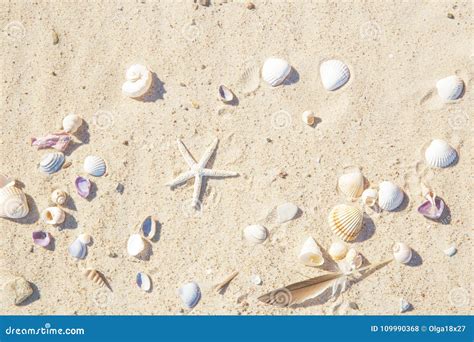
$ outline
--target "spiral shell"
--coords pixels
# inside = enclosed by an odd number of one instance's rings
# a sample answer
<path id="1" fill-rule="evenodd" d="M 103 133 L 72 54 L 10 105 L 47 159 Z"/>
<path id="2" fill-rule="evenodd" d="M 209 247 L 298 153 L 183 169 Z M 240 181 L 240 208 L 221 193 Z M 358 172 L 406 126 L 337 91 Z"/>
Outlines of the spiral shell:
<path id="1" fill-rule="evenodd" d="M 328 253 L 334 261 L 339 261 L 344 259 L 347 253 L 348 249 L 347 245 L 342 242 L 336 241 L 331 244 L 328 250 Z"/>
<path id="2" fill-rule="evenodd" d="M 64 164 L 65 158 L 64 154 L 60 152 L 54 152 L 44 155 L 42 158 L 39 165 L 39 170 L 44 173 L 49 174 L 55 173 L 56 172 L 60 170 L 63 164 Z"/>
<path id="3" fill-rule="evenodd" d="M 298 258 L 304 265 L 313 267 L 322 265 L 324 263 L 324 259 L 321 251 L 319 247 L 315 241 L 312 237 L 308 237 L 304 243 L 300 252 Z"/>
<path id="4" fill-rule="evenodd" d="M 58 205 L 63 205 L 66 203 L 68 195 L 67 192 L 64 191 L 60 189 L 55 189 L 51 194 L 51 199 L 53 202 L 54 203 Z"/>
<path id="5" fill-rule="evenodd" d="M 348 66 L 339 60 L 327 60 L 321 64 L 320 68 L 320 72 L 321 80 L 325 89 L 331 91 L 336 90 L 346 84 L 350 77 L 350 72 Z"/>
<path id="6" fill-rule="evenodd" d="M 87 156 L 84 161 L 83 167 L 85 172 L 86 172 L 91 175 L 97 177 L 103 176 L 105 174 L 106 170 L 106 164 L 104 160 L 101 157 L 97 156 Z"/>
<path id="7" fill-rule="evenodd" d="M 392 250 L 394 255 L 394 259 L 399 262 L 405 264 L 409 263 L 412 257 L 412 251 L 410 247 L 404 243 L 398 242 L 393 246 Z"/>
<path id="8" fill-rule="evenodd" d="M 289 74 L 291 70 L 291 65 L 285 60 L 278 58 L 268 58 L 264 63 L 262 70 L 262 76 L 263 80 L 273 87 L 280 85 L 286 78 Z"/>
<path id="9" fill-rule="evenodd" d="M 341 175 L 338 180 L 338 188 L 339 192 L 343 194 L 347 199 L 353 200 L 359 197 L 364 189 L 364 177 L 360 171 L 355 171 L 357 172 L 352 172 Z"/>
<path id="10" fill-rule="evenodd" d="M 426 162 L 430 167 L 437 168 L 444 168 L 449 166 L 455 161 L 457 157 L 457 153 L 455 149 L 449 145 L 446 141 L 439 139 L 433 139 L 430 144 L 425 151 L 425 158 Z"/>
<path id="11" fill-rule="evenodd" d="M 65 213 L 61 208 L 57 207 L 49 207 L 42 211 L 41 216 L 42 220 L 47 224 L 54 225 L 58 225 L 64 222 L 65 218 Z"/>
<path id="12" fill-rule="evenodd" d="M 95 269 L 89 268 L 83 272 L 87 279 L 91 280 L 92 282 L 101 287 L 105 286 L 105 282 L 101 273 Z"/>
<path id="13" fill-rule="evenodd" d="M 310 111 L 304 111 L 302 114 L 302 121 L 307 124 L 307 125 L 312 126 L 314 125 L 316 120 L 316 116 L 315 116 L 314 112 Z"/>
<path id="14" fill-rule="evenodd" d="M 436 84 L 437 91 L 440 98 L 445 101 L 449 101 L 456 100 L 462 95 L 464 88 L 464 83 L 462 79 L 455 75 L 453 75 L 439 80 Z"/>
<path id="15" fill-rule="evenodd" d="M 267 229 L 264 227 L 260 225 L 249 225 L 251 226 L 247 226 L 244 230 L 244 237 L 250 242 L 254 244 L 258 244 L 263 243 L 266 239 L 268 235 Z"/>
<path id="16" fill-rule="evenodd" d="M 64 131 L 72 134 L 76 132 L 82 124 L 83 121 L 81 117 L 77 115 L 73 114 L 69 114 L 64 118 L 62 123 Z"/>
<path id="17" fill-rule="evenodd" d="M 395 184 L 388 181 L 384 181 L 379 184 L 378 195 L 378 203 L 381 208 L 388 211 L 392 211 L 398 208 L 402 203 L 404 198 L 404 194 L 402 190 Z"/>
<path id="18" fill-rule="evenodd" d="M 4 217 L 13 219 L 17 219 L 25 217 L 28 214 L 29 210 L 27 199 L 25 195 L 21 189 L 16 187 L 13 182 L 8 184 L 0 189 L 0 217 Z"/>
<path id="19" fill-rule="evenodd" d="M 187 308 L 191 308 L 195 307 L 198 303 L 201 297 L 201 292 L 199 287 L 197 283 L 193 282 L 192 282 L 185 284 L 179 288 L 178 293 L 183 303 Z"/>
<path id="20" fill-rule="evenodd" d="M 151 71 L 145 66 L 138 64 L 134 64 L 127 69 L 126 74 L 126 82 L 123 83 L 122 88 L 122 93 L 127 96 L 133 98 L 137 98 L 141 97 L 146 94 L 149 90 L 153 82 L 153 76 Z"/>
<path id="21" fill-rule="evenodd" d="M 355 240 L 362 228 L 363 220 L 363 213 L 359 208 L 345 204 L 341 204 L 336 206 L 331 210 L 329 214 L 328 221 L 330 227 L 335 234 L 345 241 L 351 241 Z"/>

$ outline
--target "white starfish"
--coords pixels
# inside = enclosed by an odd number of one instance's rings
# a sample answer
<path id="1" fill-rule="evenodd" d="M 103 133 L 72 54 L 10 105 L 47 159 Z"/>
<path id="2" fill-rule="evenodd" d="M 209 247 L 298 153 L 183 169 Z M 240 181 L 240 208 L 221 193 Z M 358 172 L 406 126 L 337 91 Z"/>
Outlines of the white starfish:
<path id="1" fill-rule="evenodd" d="M 194 177 L 195 179 L 192 203 L 192 207 L 199 209 L 199 205 L 200 203 L 199 198 L 201 191 L 204 176 L 205 177 L 231 177 L 238 176 L 238 173 L 230 171 L 214 170 L 205 168 L 209 160 L 214 153 L 217 147 L 218 139 L 216 138 L 210 147 L 205 152 L 197 164 L 196 162 L 180 139 L 177 140 L 178 148 L 181 154 L 191 170 L 182 173 L 173 180 L 166 184 L 172 188 Z"/>

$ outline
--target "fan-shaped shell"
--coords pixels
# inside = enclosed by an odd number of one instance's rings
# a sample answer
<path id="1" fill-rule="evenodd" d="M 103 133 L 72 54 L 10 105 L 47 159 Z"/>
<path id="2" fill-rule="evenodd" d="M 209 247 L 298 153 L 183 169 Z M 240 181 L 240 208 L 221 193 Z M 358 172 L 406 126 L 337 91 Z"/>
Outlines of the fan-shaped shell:
<path id="1" fill-rule="evenodd" d="M 377 201 L 378 195 L 377 189 L 369 188 L 365 190 L 362 193 L 361 197 L 362 203 L 370 207 L 374 206 Z"/>
<path id="2" fill-rule="evenodd" d="M 403 243 L 399 242 L 394 245 L 392 249 L 393 251 L 394 259 L 399 262 L 405 264 L 409 263 L 412 257 L 412 251 L 410 247 Z"/>
<path id="3" fill-rule="evenodd" d="M 457 154 L 456 150 L 445 141 L 440 139 L 433 139 L 430 144 L 425 151 L 425 158 L 426 162 L 430 167 L 439 168 L 443 168 L 447 167 L 453 163 L 457 159 Z"/>
<path id="4" fill-rule="evenodd" d="M 95 269 L 89 268 L 84 271 L 84 275 L 90 280 L 97 285 L 101 287 L 105 286 L 105 282 L 101 273 Z"/>
<path id="5" fill-rule="evenodd" d="M 402 203 L 404 198 L 404 194 L 400 187 L 393 183 L 388 181 L 384 181 L 379 184 L 378 195 L 378 203 L 381 208 L 388 211 L 392 211 L 398 208 Z"/>
<path id="6" fill-rule="evenodd" d="M 83 259 L 86 257 L 87 253 L 87 246 L 78 238 L 73 241 L 73 243 L 69 246 L 68 250 L 69 254 L 73 257 L 77 259 Z"/>
<path id="7" fill-rule="evenodd" d="M 62 123 L 64 131 L 72 134 L 76 132 L 82 124 L 83 121 L 81 117 L 77 115 L 73 114 L 69 114 L 64 118 Z"/>
<path id="8" fill-rule="evenodd" d="M 286 78 L 289 74 L 291 70 L 291 65 L 285 60 L 278 58 L 268 58 L 264 63 L 262 70 L 262 77 L 265 82 L 274 87 L 280 85 Z"/>
<path id="9" fill-rule="evenodd" d="M 51 237 L 49 233 L 48 232 L 40 231 L 34 231 L 32 234 L 33 242 L 37 245 L 41 246 L 42 247 L 46 247 L 50 244 L 51 240 Z"/>
<path id="10" fill-rule="evenodd" d="M 339 192 L 343 194 L 347 199 L 354 200 L 360 196 L 364 189 L 364 177 L 360 171 L 356 171 L 341 175 L 338 180 L 338 188 Z"/>
<path id="11" fill-rule="evenodd" d="M 343 260 L 345 257 L 347 253 L 348 249 L 347 245 L 342 242 L 338 241 L 336 241 L 331 244 L 328 250 L 328 254 L 330 255 L 333 260 L 338 261 Z"/>
<path id="12" fill-rule="evenodd" d="M 13 185 L 15 183 L 10 183 L 10 184 L 0 189 L 0 217 L 4 217 L 13 219 L 17 219 L 25 217 L 28 214 L 29 210 L 27 199 L 25 195 L 22 190 Z"/>
<path id="13" fill-rule="evenodd" d="M 331 91 L 336 90 L 344 85 L 349 80 L 350 76 L 350 70 L 346 64 L 339 60 L 327 60 L 320 65 L 320 72 L 321 80 L 325 89 Z"/>
<path id="14" fill-rule="evenodd" d="M 146 246 L 145 247 L 145 242 L 141 235 L 139 234 L 132 234 L 129 238 L 127 244 L 127 250 L 128 254 L 132 256 L 136 256 L 143 252 Z"/>
<path id="15" fill-rule="evenodd" d="M 260 84 L 260 66 L 256 63 L 249 63 L 248 65 L 244 65 L 243 71 L 237 81 L 237 89 L 244 94 L 247 95 L 257 90 Z"/>
<path id="16" fill-rule="evenodd" d="M 179 288 L 178 293 L 182 301 L 186 307 L 191 308 L 195 307 L 198 303 L 201 297 L 201 292 L 199 287 L 198 284 L 194 282 L 191 282 L 186 284 Z"/>
<path id="17" fill-rule="evenodd" d="M 313 267 L 322 265 L 324 263 L 324 259 L 321 251 L 319 247 L 315 241 L 312 237 L 308 237 L 304 243 L 300 252 L 298 258 L 304 265 Z"/>
<path id="18" fill-rule="evenodd" d="M 54 203 L 58 205 L 63 205 L 66 203 L 68 195 L 67 192 L 64 191 L 60 189 L 55 189 L 51 194 L 51 199 L 53 202 Z"/>
<path id="19" fill-rule="evenodd" d="M 137 273 L 136 282 L 139 288 L 146 292 L 149 292 L 151 288 L 151 280 L 149 276 L 145 273 L 141 272 Z"/>
<path id="20" fill-rule="evenodd" d="M 436 84 L 437 91 L 440 98 L 446 101 L 456 100 L 462 95 L 464 88 L 464 83 L 462 79 L 455 75 L 453 75 L 439 80 Z"/>
<path id="21" fill-rule="evenodd" d="M 64 222 L 65 218 L 65 213 L 61 208 L 57 207 L 49 207 L 42 211 L 41 216 L 42 220 L 47 224 L 54 225 L 58 225 Z"/>
<path id="22" fill-rule="evenodd" d="M 103 176 L 105 174 L 106 170 L 106 164 L 104 160 L 101 157 L 97 156 L 87 156 L 84 161 L 83 167 L 85 172 L 86 172 L 91 175 L 97 177 Z"/>
<path id="23" fill-rule="evenodd" d="M 345 241 L 353 241 L 357 236 L 361 230 L 363 222 L 363 213 L 359 208 L 345 204 L 341 204 L 336 206 L 331 210 L 329 214 L 328 221 L 330 227 L 335 234 Z"/>
<path id="24" fill-rule="evenodd" d="M 59 152 L 53 152 L 47 154 L 43 156 L 40 162 L 39 167 L 40 171 L 45 173 L 47 174 L 51 174 L 56 172 L 60 170 L 65 160 L 65 157 L 63 153 Z"/>
<path id="25" fill-rule="evenodd" d="M 151 71 L 145 66 L 138 64 L 134 64 L 127 69 L 126 74 L 126 82 L 123 83 L 122 88 L 122 93 L 129 97 L 136 98 L 141 97 L 147 93 L 151 86 L 153 82 L 153 76 Z"/>
<path id="26" fill-rule="evenodd" d="M 258 244 L 263 243 L 266 239 L 268 235 L 267 229 L 264 227 L 260 225 L 249 225 L 251 226 L 247 226 L 244 230 L 244 237 L 250 242 L 254 244 Z"/>

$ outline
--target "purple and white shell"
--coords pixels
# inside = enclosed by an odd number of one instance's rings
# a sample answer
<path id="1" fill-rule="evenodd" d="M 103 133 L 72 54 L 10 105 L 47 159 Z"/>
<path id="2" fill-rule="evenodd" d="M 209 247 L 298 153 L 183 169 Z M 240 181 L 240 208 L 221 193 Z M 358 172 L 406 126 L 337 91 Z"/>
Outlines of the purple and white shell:
<path id="1" fill-rule="evenodd" d="M 91 182 L 87 179 L 80 176 L 78 176 L 75 181 L 75 185 L 77 192 L 81 197 L 86 198 L 89 196 L 91 187 Z"/>
<path id="2" fill-rule="evenodd" d="M 51 240 L 51 237 L 49 233 L 48 232 L 40 231 L 34 231 L 32 234 L 33 242 L 37 245 L 41 246 L 42 247 L 46 247 L 50 244 Z"/>

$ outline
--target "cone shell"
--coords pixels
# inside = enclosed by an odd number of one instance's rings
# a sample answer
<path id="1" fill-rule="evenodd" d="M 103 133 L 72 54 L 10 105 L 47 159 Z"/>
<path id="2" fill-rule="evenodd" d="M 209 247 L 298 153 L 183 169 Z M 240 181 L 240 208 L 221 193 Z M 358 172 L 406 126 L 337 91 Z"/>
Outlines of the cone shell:
<path id="1" fill-rule="evenodd" d="M 402 190 L 395 184 L 388 181 L 384 181 L 379 184 L 378 195 L 378 203 L 381 208 L 388 211 L 392 211 L 398 208 L 402 203 L 404 198 L 404 194 Z"/>
<path id="2" fill-rule="evenodd" d="M 335 206 L 329 213 L 328 222 L 330 227 L 334 233 L 344 241 L 353 241 L 357 236 L 361 230 L 363 221 L 363 213 L 359 208 L 344 204 Z"/>
<path id="3" fill-rule="evenodd" d="M 42 158 L 39 165 L 39 170 L 47 174 L 51 174 L 56 172 L 60 170 L 63 164 L 64 164 L 65 158 L 64 154 L 60 152 L 53 152 L 45 155 Z"/>
<path id="4" fill-rule="evenodd" d="M 98 177 L 102 176 L 105 174 L 106 170 L 106 164 L 104 160 L 100 157 L 96 156 L 87 156 L 84 161 L 83 168 L 84 166 L 84 171 L 93 176 Z"/>
<path id="5" fill-rule="evenodd" d="M 17 219 L 25 217 L 28 214 L 29 210 L 27 199 L 25 195 L 22 190 L 13 185 L 15 183 L 10 183 L 10 184 L 0 189 L 0 217 L 4 217 L 13 219 Z"/>
<path id="6" fill-rule="evenodd" d="M 122 93 L 127 96 L 133 98 L 137 98 L 141 97 L 147 93 L 151 86 L 153 82 L 153 76 L 151 71 L 145 66 L 138 64 L 134 64 L 127 69 L 126 74 L 126 82 L 123 83 L 122 88 Z"/>
<path id="7" fill-rule="evenodd" d="M 298 258 L 304 265 L 313 267 L 322 265 L 324 263 L 324 259 L 321 251 L 319 247 L 313 238 L 309 237 L 304 243 L 300 252 Z"/>
<path id="8" fill-rule="evenodd" d="M 449 101 L 456 100 L 461 97 L 464 89 L 464 83 L 462 79 L 455 75 L 453 75 L 439 80 L 436 84 L 437 91 L 440 98 L 445 101 Z"/>
<path id="9" fill-rule="evenodd" d="M 333 242 L 330 246 L 328 250 L 328 253 L 334 261 L 339 261 L 344 259 L 347 253 L 348 249 L 347 245 L 342 242 L 338 241 L 337 242 Z"/>
<path id="10" fill-rule="evenodd" d="M 405 264 L 409 263 L 412 257 L 412 251 L 410 247 L 403 243 L 399 242 L 394 245 L 392 249 L 393 251 L 394 259 L 399 262 Z"/>
<path id="11" fill-rule="evenodd" d="M 338 180 L 338 188 L 339 192 L 343 194 L 347 199 L 353 200 L 359 197 L 362 193 L 364 189 L 364 177 L 360 171 L 355 171 L 357 172 L 352 172 L 341 175 Z"/>
<path id="12" fill-rule="evenodd" d="M 346 261 L 353 270 L 358 268 L 362 265 L 363 259 L 361 254 L 357 252 L 354 248 L 351 248 L 347 253 L 347 254 L 344 260 Z"/>
<path id="13" fill-rule="evenodd" d="M 336 90 L 346 84 L 350 77 L 350 72 L 348 66 L 339 60 L 327 60 L 321 64 L 320 68 L 320 72 L 321 80 L 325 89 L 331 91 Z"/>
<path id="14" fill-rule="evenodd" d="M 97 285 L 101 287 L 105 286 L 105 282 L 101 273 L 95 269 L 89 268 L 84 271 L 84 275 L 90 280 Z"/>
<path id="15" fill-rule="evenodd" d="M 64 205 L 66 203 L 68 195 L 66 192 L 60 189 L 57 189 L 53 191 L 51 195 L 51 200 L 52 200 L 54 204 L 60 205 Z"/>
<path id="16" fill-rule="evenodd" d="M 290 64 L 285 60 L 277 58 L 270 58 L 265 61 L 262 70 L 262 77 L 265 82 L 274 87 L 280 85 L 285 79 L 289 75 L 291 68 Z"/>
<path id="17" fill-rule="evenodd" d="M 268 235 L 268 232 L 266 228 L 260 225 L 249 225 L 251 226 L 247 226 L 244 230 L 244 237 L 250 242 L 254 244 L 258 244 L 263 243 L 266 239 Z"/>
<path id="18" fill-rule="evenodd" d="M 425 151 L 425 158 L 426 162 L 430 167 L 439 168 L 444 168 L 449 166 L 455 161 L 457 157 L 457 153 L 455 149 L 449 145 L 446 141 L 439 139 L 433 139 L 430 144 Z"/>
<path id="19" fill-rule="evenodd" d="M 42 211 L 41 216 L 42 220 L 47 224 L 54 225 L 58 225 L 64 222 L 65 218 L 65 213 L 61 208 L 57 207 L 49 207 Z"/>
<path id="20" fill-rule="evenodd" d="M 83 121 L 81 117 L 77 115 L 73 114 L 69 114 L 64 118 L 62 123 L 64 131 L 72 134 L 76 132 L 82 124 Z"/>

